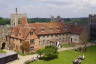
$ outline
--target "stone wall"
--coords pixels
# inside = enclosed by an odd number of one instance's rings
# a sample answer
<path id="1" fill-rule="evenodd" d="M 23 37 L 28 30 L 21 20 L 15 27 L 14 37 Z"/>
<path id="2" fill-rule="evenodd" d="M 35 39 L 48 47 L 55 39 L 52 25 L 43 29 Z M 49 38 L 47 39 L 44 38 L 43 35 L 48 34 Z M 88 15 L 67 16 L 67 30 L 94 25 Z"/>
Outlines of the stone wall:
<path id="1" fill-rule="evenodd" d="M 6 36 L 10 33 L 9 28 L 10 30 L 10 26 L 6 25 L 0 25 L 0 50 L 2 46 L 2 43 L 6 43 L 6 44 L 5 48 L 8 49 L 8 42 L 6 42 Z"/>
<path id="2" fill-rule="evenodd" d="M 50 42 L 57 42 L 58 41 L 62 43 L 68 43 L 69 41 L 69 35 L 67 34 L 54 34 L 52 35 L 43 35 L 39 37 L 40 41 L 40 46 L 44 47 L 45 46 L 51 43 L 48 42 L 52 41 Z"/>

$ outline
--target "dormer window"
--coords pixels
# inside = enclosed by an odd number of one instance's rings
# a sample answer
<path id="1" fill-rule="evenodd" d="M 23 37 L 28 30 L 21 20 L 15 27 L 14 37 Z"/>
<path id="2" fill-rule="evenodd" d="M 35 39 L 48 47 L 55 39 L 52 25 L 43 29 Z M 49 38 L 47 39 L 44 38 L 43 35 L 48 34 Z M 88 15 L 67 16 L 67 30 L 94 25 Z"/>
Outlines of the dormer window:
<path id="1" fill-rule="evenodd" d="M 67 30 L 68 28 L 68 26 L 64 26 L 64 30 Z"/>
<path id="2" fill-rule="evenodd" d="M 59 30 L 60 29 L 59 26 L 56 26 L 56 29 Z"/>
<path id="3" fill-rule="evenodd" d="M 33 30 L 36 30 L 36 27 L 32 27 Z"/>
<path id="4" fill-rule="evenodd" d="M 45 31 L 45 27 L 41 27 L 41 31 L 44 32 Z"/>
<path id="5" fill-rule="evenodd" d="M 41 31 L 44 31 L 46 29 L 41 29 Z"/>
<path id="6" fill-rule="evenodd" d="M 49 27 L 49 30 L 52 31 L 54 29 L 51 27 Z"/>

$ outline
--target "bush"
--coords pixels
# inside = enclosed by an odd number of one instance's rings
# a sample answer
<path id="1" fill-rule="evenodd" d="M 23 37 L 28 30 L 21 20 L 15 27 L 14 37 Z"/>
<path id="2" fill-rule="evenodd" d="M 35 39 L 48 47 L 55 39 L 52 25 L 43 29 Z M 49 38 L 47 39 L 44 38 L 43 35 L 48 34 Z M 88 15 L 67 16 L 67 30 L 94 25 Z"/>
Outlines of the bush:
<path id="1" fill-rule="evenodd" d="M 46 46 L 44 50 L 44 59 L 46 60 L 50 60 L 58 57 L 57 47 L 55 46 Z"/>
<path id="2" fill-rule="evenodd" d="M 44 53 L 44 49 L 41 49 L 37 51 L 37 54 L 41 55 L 40 56 Z"/>
<path id="3" fill-rule="evenodd" d="M 55 46 L 47 46 L 43 49 L 41 49 L 37 51 L 37 54 L 41 55 L 39 56 L 43 55 L 45 55 L 39 59 L 45 60 L 49 60 L 54 59 L 58 57 L 57 47 Z"/>

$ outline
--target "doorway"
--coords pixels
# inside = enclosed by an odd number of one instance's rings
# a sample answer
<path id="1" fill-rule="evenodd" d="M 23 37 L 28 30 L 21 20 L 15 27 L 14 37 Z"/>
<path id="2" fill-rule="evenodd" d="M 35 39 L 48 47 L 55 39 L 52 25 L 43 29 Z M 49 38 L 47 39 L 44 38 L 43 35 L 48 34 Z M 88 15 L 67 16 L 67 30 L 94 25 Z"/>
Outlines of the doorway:
<path id="1" fill-rule="evenodd" d="M 4 42 L 3 41 L 1 48 L 1 49 L 5 49 L 5 47 L 6 43 Z"/>

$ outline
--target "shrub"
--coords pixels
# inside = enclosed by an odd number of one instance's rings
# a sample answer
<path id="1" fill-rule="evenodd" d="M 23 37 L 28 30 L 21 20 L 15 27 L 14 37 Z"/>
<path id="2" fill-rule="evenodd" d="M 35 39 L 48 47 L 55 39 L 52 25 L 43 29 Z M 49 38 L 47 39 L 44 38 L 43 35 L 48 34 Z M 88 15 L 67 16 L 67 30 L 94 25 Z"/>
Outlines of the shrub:
<path id="1" fill-rule="evenodd" d="M 55 46 L 46 46 L 43 53 L 44 53 L 44 59 L 46 60 L 50 60 L 58 57 L 57 47 Z"/>
<path id="2" fill-rule="evenodd" d="M 46 60 L 50 60 L 58 57 L 57 47 L 52 45 L 50 46 L 45 46 L 45 48 L 43 49 L 38 50 L 37 53 L 38 54 L 41 56 L 42 55 L 44 56 L 39 59 Z"/>
<path id="3" fill-rule="evenodd" d="M 37 54 L 41 55 L 40 56 L 44 53 L 44 49 L 41 49 L 37 51 Z"/>

